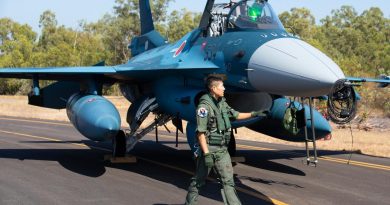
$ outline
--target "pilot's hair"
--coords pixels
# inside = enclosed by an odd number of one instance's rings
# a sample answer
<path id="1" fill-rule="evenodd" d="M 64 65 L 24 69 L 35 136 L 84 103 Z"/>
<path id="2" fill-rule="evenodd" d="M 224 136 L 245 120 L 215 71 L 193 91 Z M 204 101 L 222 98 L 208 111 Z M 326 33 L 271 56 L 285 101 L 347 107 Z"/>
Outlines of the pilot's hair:
<path id="1" fill-rule="evenodd" d="M 220 77 L 212 75 L 211 75 L 207 77 L 205 82 L 205 86 L 208 91 L 210 92 L 212 87 L 215 86 L 217 86 L 219 82 L 223 82 L 223 79 Z"/>

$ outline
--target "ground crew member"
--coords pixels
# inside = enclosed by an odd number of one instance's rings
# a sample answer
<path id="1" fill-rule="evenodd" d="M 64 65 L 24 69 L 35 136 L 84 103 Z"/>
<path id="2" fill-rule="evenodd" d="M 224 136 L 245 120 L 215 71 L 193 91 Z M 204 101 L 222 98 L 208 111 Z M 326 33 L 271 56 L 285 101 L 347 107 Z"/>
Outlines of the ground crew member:
<path id="1" fill-rule="evenodd" d="M 227 150 L 231 135 L 231 129 L 230 118 L 237 119 L 245 119 L 260 116 L 266 116 L 267 111 L 256 111 L 249 113 L 240 113 L 231 108 L 226 102 L 224 96 L 224 87 L 222 78 L 214 76 L 209 76 L 206 81 L 206 86 L 209 92 L 201 97 L 197 109 L 197 138 L 200 150 L 196 155 L 196 170 L 195 175 L 191 180 L 191 181 L 186 198 L 186 205 L 192 205 L 197 204 L 197 200 L 200 188 L 204 185 L 207 177 L 213 167 L 219 176 L 222 186 L 221 193 L 225 204 L 230 205 L 240 205 L 241 203 L 234 188 L 233 169 L 230 156 Z"/>

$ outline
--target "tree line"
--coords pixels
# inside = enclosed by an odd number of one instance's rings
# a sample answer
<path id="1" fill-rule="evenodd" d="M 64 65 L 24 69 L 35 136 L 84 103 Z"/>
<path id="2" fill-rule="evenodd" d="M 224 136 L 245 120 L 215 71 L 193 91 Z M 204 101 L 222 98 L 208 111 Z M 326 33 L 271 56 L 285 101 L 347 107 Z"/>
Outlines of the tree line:
<path id="1" fill-rule="evenodd" d="M 128 47 L 131 39 L 140 33 L 138 0 L 116 0 L 113 13 L 105 15 L 96 22 L 91 23 L 80 21 L 78 28 L 69 28 L 58 24 L 55 13 L 48 11 L 43 12 L 40 17 L 39 24 L 41 31 L 39 36 L 29 25 L 23 25 L 8 18 L 0 18 L 0 67 L 38 67 L 61 66 L 88 66 L 104 60 L 108 66 L 125 63 L 131 56 Z M 303 8 L 293 8 L 289 11 L 281 13 L 279 16 L 283 24 L 289 32 L 295 34 L 325 53 L 339 65 L 347 76 L 356 76 L 375 77 L 381 74 L 390 75 L 390 19 L 385 17 L 380 8 L 372 7 L 359 14 L 352 6 L 343 6 L 333 11 L 329 15 L 317 22 L 310 10 Z M 172 43 L 198 26 L 202 13 L 195 13 L 184 9 L 168 13 L 167 7 L 174 0 L 152 0 L 151 7 L 156 29 Z M 369 89 L 359 87 L 359 91 L 365 96 L 367 101 L 364 105 L 390 113 L 390 104 L 386 90 L 375 90 L 372 85 Z M 26 94 L 30 89 L 30 80 L 0 79 L 0 94 Z M 105 94 L 119 94 L 116 86 L 105 89 Z"/>

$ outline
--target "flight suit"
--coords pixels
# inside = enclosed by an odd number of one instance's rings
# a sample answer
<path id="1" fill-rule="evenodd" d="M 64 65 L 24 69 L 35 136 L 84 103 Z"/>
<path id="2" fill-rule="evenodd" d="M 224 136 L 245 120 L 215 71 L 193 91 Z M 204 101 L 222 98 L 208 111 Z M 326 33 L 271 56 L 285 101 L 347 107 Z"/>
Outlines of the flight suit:
<path id="1" fill-rule="evenodd" d="M 240 205 L 241 203 L 234 188 L 233 169 L 230 156 L 227 150 L 231 135 L 230 130 L 231 126 L 230 122 L 230 118 L 237 119 L 239 112 L 234 110 L 226 103 L 225 98 L 222 98 L 218 101 L 213 98 L 210 94 L 206 94 L 201 97 L 197 110 L 197 127 L 196 132 L 205 133 L 207 144 L 214 163 L 213 167 L 208 167 L 205 164 L 205 159 L 202 152 L 199 152 L 196 158 L 196 171 L 195 175 L 191 180 L 190 186 L 189 186 L 185 204 L 190 205 L 197 204 L 197 200 L 200 188 L 205 184 L 205 181 L 212 168 L 216 171 L 219 176 L 222 186 L 221 193 L 225 204 L 230 205 Z"/>

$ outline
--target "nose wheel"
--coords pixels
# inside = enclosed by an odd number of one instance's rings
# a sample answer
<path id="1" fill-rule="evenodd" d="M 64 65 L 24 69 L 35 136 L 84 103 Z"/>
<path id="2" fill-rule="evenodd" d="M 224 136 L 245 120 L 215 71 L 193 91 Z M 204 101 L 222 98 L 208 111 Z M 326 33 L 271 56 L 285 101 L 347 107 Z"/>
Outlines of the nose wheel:
<path id="1" fill-rule="evenodd" d="M 112 155 L 114 157 L 125 157 L 126 153 L 126 136 L 123 130 L 120 130 L 118 133 L 113 139 L 112 146 L 113 144 Z"/>

